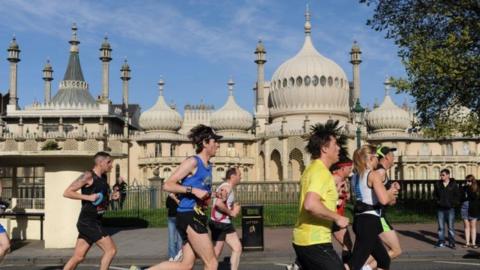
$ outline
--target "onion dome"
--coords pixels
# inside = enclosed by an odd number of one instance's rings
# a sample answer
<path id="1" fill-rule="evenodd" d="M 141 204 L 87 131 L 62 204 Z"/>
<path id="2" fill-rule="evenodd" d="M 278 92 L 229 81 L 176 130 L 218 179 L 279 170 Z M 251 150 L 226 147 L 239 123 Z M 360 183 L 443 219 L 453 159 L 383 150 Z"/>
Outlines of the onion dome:
<path id="1" fill-rule="evenodd" d="M 171 108 L 166 102 L 163 95 L 164 81 L 161 79 L 158 84 L 160 93 L 157 101 L 155 105 L 146 111 L 142 113 L 139 120 L 140 126 L 147 131 L 150 131 L 175 132 L 180 129 L 182 123 L 182 119 L 179 113 Z"/>
<path id="2" fill-rule="evenodd" d="M 303 46 L 299 52 L 292 58 L 280 65 L 274 73 L 271 80 L 271 91 L 269 97 L 269 106 L 271 115 L 274 119 L 294 114 L 303 114 L 307 113 L 312 114 L 338 115 L 347 118 L 349 113 L 349 106 L 348 102 L 349 92 L 349 83 L 345 73 L 341 67 L 333 61 L 320 54 L 315 48 L 312 42 L 311 34 L 310 14 L 308 8 L 305 15 L 306 19 L 304 28 L 305 30 L 305 38 Z"/>
<path id="3" fill-rule="evenodd" d="M 405 132 L 410 126 L 410 120 L 411 118 L 408 112 L 401 108 L 396 105 L 391 98 L 389 94 L 390 81 L 387 79 L 385 82 L 385 97 L 381 105 L 368 114 L 367 119 L 367 123 L 369 127 L 374 133 L 381 132 Z"/>
<path id="4" fill-rule="evenodd" d="M 251 128 L 253 124 L 253 118 L 251 114 L 247 111 L 243 109 L 237 104 L 233 95 L 234 82 L 230 79 L 228 83 L 229 96 L 224 106 L 214 113 L 212 115 L 210 119 L 210 123 L 213 128 L 220 131 L 240 131 L 245 132 Z"/>

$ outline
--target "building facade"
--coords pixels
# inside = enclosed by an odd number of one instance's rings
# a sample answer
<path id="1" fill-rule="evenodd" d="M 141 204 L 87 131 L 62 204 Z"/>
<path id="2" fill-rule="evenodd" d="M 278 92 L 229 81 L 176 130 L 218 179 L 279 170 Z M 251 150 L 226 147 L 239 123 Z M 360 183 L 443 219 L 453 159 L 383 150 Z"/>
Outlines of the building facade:
<path id="1" fill-rule="evenodd" d="M 449 168 L 455 178 L 462 179 L 468 174 L 480 175 L 480 141 L 478 137 L 453 136 L 439 141 L 424 137 L 412 127 L 415 113 L 410 108 L 397 106 L 390 97 L 388 80 L 385 84 L 385 97 L 382 103 L 367 112 L 364 120 L 356 123 L 352 110 L 360 95 L 360 78 L 361 50 L 355 42 L 350 50 L 353 77 L 351 81 L 340 66 L 317 51 L 312 41 L 310 14 L 307 10 L 304 28 L 305 36 L 304 43 L 297 54 L 279 66 L 269 80 L 265 78 L 266 48 L 260 40 L 254 52 L 257 71 L 254 90 L 255 108 L 251 114 L 235 102 L 235 84 L 231 79 L 227 82 L 225 93 L 226 103 L 217 111 L 212 106 L 203 104 L 185 105 L 183 116 L 164 100 L 169 88 L 162 78 L 158 83 L 159 93 L 156 105 L 141 112 L 139 106 L 128 102 L 130 69 L 126 61 L 120 69 L 123 99 L 121 104 L 113 104 L 109 97 L 109 73 L 112 49 L 106 37 L 100 47 L 100 59 L 103 69 L 101 95 L 95 98 L 91 95 L 89 85 L 83 78 L 76 25 L 72 27 L 69 62 L 59 88 L 52 97 L 53 67 L 47 62 L 43 70 L 44 88 L 44 102 L 20 108 L 17 102 L 22 93 L 17 88 L 17 70 L 20 60 L 20 48 L 14 38 L 8 49 L 8 59 L 10 66 L 9 92 L 1 96 L 2 104 L 0 123 L 0 155 L 22 156 L 23 164 L 0 166 L 0 176 L 6 197 L 25 199 L 26 208 L 40 208 L 32 198 L 42 198 L 43 194 L 33 194 L 43 183 L 43 170 L 45 166 L 37 157 L 52 151 L 65 156 L 82 153 L 86 156 L 99 151 L 110 151 L 116 159 L 110 177 L 111 184 L 120 176 L 124 176 L 130 185 L 151 185 L 157 180 L 167 178 L 185 158 L 194 154 L 194 148 L 187 137 L 190 128 L 201 123 L 210 125 L 224 136 L 217 155 L 214 159 L 214 181 L 221 181 L 228 167 L 235 165 L 240 167 L 245 181 L 299 181 L 302 172 L 311 160 L 305 149 L 305 137 L 313 123 L 339 120 L 349 138 L 350 154 L 354 151 L 356 131 L 360 129 L 362 143 L 384 144 L 398 148 L 397 161 L 390 174 L 393 179 L 437 179 L 442 168 Z"/>

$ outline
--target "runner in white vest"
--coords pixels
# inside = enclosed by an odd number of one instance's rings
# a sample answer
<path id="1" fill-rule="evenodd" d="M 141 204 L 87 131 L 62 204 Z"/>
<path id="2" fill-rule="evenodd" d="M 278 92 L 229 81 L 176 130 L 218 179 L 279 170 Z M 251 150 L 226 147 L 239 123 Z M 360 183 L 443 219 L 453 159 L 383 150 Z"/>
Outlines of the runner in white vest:
<path id="1" fill-rule="evenodd" d="M 221 253 L 225 242 L 229 245 L 232 251 L 230 261 L 232 270 L 237 270 L 239 266 L 240 257 L 242 249 L 241 243 L 233 225 L 231 218 L 237 216 L 240 211 L 240 206 L 235 200 L 234 190 L 236 185 L 241 181 L 241 172 L 236 166 L 227 170 L 225 180 L 216 190 L 217 195 L 213 200 L 211 215 L 210 226 L 212 240 L 214 243 L 214 248 L 217 258 Z"/>

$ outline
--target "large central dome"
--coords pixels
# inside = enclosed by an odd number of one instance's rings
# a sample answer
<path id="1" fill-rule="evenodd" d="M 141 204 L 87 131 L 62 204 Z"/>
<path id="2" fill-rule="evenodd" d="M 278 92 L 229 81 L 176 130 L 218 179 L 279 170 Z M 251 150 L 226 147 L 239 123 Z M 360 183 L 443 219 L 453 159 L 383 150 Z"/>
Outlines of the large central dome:
<path id="1" fill-rule="evenodd" d="M 333 61 L 320 54 L 315 48 L 311 39 L 311 34 L 310 15 L 308 10 L 306 14 L 305 33 L 305 40 L 303 46 L 299 52 L 292 58 L 280 65 L 273 75 L 271 81 L 271 89 L 269 97 L 269 109 L 274 122 L 280 121 L 283 117 L 303 115 L 308 114 L 311 116 L 325 116 L 343 120 L 347 120 L 349 112 L 348 98 L 349 92 L 349 85 L 347 77 L 342 68 Z"/>

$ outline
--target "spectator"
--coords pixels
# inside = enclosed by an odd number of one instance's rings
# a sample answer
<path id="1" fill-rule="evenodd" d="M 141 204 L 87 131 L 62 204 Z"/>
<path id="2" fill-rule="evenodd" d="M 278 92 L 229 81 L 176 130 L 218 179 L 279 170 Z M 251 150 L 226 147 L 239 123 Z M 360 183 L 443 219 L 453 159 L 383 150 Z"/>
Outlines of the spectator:
<path id="1" fill-rule="evenodd" d="M 461 216 L 464 222 L 464 226 L 465 238 L 466 242 L 463 247 L 467 248 L 469 247 L 474 248 L 478 248 L 476 244 L 476 224 L 479 213 L 478 200 L 478 185 L 473 175 L 467 175 L 465 184 L 462 189 L 462 197 Z"/>
<path id="2" fill-rule="evenodd" d="M 115 211 L 116 211 L 119 209 L 120 199 L 120 189 L 119 185 L 115 184 L 112 188 L 111 196 L 110 197 L 111 209 Z"/>
<path id="3" fill-rule="evenodd" d="M 177 208 L 180 201 L 174 193 L 169 193 L 166 200 L 166 207 L 168 210 L 168 251 L 169 261 L 179 261 L 182 256 L 182 240 L 180 236 L 176 227 L 176 222 Z"/>
<path id="4" fill-rule="evenodd" d="M 128 186 L 126 182 L 124 177 L 120 176 L 117 180 L 116 186 L 117 185 L 119 186 L 120 196 L 120 209 L 123 209 L 123 206 L 126 199 L 127 194 L 127 190 Z"/>
<path id="5" fill-rule="evenodd" d="M 454 228 L 455 212 L 455 207 L 459 205 L 460 193 L 459 188 L 457 184 L 453 178 L 450 178 L 450 171 L 447 169 L 442 169 L 440 175 L 440 180 L 435 184 L 434 189 L 434 198 L 436 201 L 437 208 L 438 230 L 439 239 L 435 247 L 442 248 L 440 247 L 445 247 L 445 221 L 449 222 L 448 223 L 448 242 L 447 246 L 455 250 L 455 232 Z"/>

